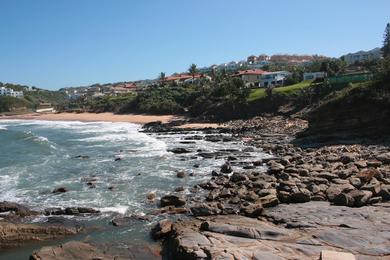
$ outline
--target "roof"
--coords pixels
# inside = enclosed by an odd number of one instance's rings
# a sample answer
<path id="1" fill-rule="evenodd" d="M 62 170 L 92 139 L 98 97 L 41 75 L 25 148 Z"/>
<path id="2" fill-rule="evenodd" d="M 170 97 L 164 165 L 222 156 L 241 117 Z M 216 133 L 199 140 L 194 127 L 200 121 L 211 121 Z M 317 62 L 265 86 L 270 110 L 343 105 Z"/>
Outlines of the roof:
<path id="1" fill-rule="evenodd" d="M 165 81 L 171 81 L 182 80 L 191 79 L 192 77 L 192 75 L 188 74 L 180 74 L 171 76 L 165 78 Z M 195 73 L 194 78 L 199 78 L 203 76 L 202 74 L 196 74 Z"/>
<path id="2" fill-rule="evenodd" d="M 268 72 L 260 69 L 251 69 L 253 70 L 248 70 L 238 71 L 237 73 L 233 74 L 233 76 L 250 75 L 261 75 L 266 73 Z"/>
<path id="3" fill-rule="evenodd" d="M 133 83 L 126 83 L 124 86 L 124 88 L 129 89 L 133 89 L 137 88 L 137 85 Z"/>

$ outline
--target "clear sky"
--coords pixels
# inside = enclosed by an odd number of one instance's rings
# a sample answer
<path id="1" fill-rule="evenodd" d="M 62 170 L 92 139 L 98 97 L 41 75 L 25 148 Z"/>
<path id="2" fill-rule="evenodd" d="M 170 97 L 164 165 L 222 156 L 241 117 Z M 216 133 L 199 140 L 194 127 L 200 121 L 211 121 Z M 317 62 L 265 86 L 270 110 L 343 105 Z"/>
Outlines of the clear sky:
<path id="1" fill-rule="evenodd" d="M 202 66 L 244 59 L 249 55 L 285 53 L 296 54 L 321 54 L 329 56 L 338 57 L 345 53 L 370 49 L 381 46 L 383 33 L 386 23 L 390 21 L 390 0 L 238 0 L 65 0 L 0 0 L 0 82 L 6 82 L 24 84 L 51 89 L 57 89 L 61 87 L 134 80 L 157 77 L 160 72 L 168 74 L 187 70 L 191 63 Z"/>

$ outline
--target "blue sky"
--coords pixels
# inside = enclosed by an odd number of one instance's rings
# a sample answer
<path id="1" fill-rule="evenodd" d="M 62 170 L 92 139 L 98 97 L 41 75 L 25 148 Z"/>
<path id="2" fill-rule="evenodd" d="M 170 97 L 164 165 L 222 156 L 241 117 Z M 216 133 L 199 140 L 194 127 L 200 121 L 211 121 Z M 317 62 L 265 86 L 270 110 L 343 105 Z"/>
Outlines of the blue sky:
<path id="1" fill-rule="evenodd" d="M 251 0 L 163 0 L 22 0 L 0 0 L 0 82 L 9 82 L 36 86 L 49 89 L 57 89 L 61 87 L 154 78 L 162 71 L 168 74 L 178 71 L 185 71 L 191 63 L 202 66 L 244 59 L 249 55 L 262 53 L 319 54 L 338 57 L 343 54 L 360 50 L 367 50 L 381 45 L 383 33 L 386 23 L 390 21 L 390 0 L 384 0 L 321 0 L 275 0 L 271 1 Z"/>

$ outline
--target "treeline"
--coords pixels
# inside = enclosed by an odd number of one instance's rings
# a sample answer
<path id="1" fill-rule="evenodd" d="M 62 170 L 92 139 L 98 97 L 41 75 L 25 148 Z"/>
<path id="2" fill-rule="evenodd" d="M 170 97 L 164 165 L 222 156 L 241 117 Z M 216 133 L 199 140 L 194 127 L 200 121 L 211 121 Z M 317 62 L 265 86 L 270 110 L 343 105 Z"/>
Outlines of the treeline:
<path id="1" fill-rule="evenodd" d="M 186 113 L 192 116 L 210 116 L 217 115 L 220 117 L 225 117 L 221 113 L 225 114 L 230 117 L 239 112 L 241 106 L 246 105 L 250 89 L 246 88 L 242 80 L 235 78 L 220 78 L 212 82 L 204 80 L 203 82 L 190 83 L 179 85 L 162 83 L 151 87 L 142 92 L 137 95 L 132 95 L 113 97 L 101 97 L 89 99 L 79 103 L 79 106 L 91 112 L 139 113 L 160 114 L 181 114 Z M 77 107 L 76 103 L 81 101 L 75 101 L 72 106 Z"/>

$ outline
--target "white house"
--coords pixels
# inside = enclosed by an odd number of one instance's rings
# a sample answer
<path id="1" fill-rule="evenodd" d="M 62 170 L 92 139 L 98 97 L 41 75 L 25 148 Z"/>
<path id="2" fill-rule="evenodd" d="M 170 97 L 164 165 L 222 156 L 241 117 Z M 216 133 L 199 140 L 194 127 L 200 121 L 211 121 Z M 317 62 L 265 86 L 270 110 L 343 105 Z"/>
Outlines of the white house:
<path id="1" fill-rule="evenodd" d="M 277 71 L 275 72 L 267 72 L 261 75 L 261 79 L 258 86 L 260 87 L 277 86 L 283 86 L 286 79 L 291 73 L 287 71 Z"/>
<path id="2" fill-rule="evenodd" d="M 341 57 L 345 61 L 347 65 L 353 64 L 357 62 L 361 62 L 377 60 L 381 58 L 382 57 L 382 53 L 380 48 L 375 48 L 369 51 L 361 51 L 354 53 L 350 53 L 345 55 Z"/>
<path id="3" fill-rule="evenodd" d="M 9 88 L 1 87 L 0 90 L 0 96 L 6 96 L 19 97 L 23 97 L 23 91 L 14 91 L 14 90 Z"/>
<path id="4" fill-rule="evenodd" d="M 303 75 L 303 79 L 304 81 L 309 80 L 314 80 L 319 78 L 324 79 L 327 75 L 327 73 L 325 72 L 305 72 Z"/>

